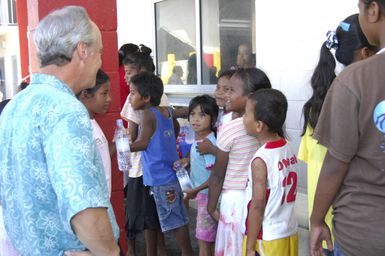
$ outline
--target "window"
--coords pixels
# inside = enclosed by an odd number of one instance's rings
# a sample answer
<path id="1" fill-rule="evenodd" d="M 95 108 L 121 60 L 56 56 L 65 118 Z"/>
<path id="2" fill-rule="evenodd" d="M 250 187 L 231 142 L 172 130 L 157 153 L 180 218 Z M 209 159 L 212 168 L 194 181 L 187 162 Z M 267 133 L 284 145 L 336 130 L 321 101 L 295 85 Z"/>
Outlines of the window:
<path id="1" fill-rule="evenodd" d="M 0 24 L 3 25 L 15 25 L 17 24 L 16 11 L 16 0 L 0 0 Z"/>
<path id="2" fill-rule="evenodd" d="M 195 4 L 194 0 L 170 0 L 160 2 L 156 4 L 156 55 L 158 71 L 162 78 L 164 84 L 197 84 L 196 67 L 196 39 L 195 16 Z"/>
<path id="3" fill-rule="evenodd" d="M 5 80 L 5 67 L 4 58 L 2 57 L 0 57 L 0 91 L 3 95 L 3 99 L 6 99 L 7 97 L 6 93 Z"/>
<path id="4" fill-rule="evenodd" d="M 16 94 L 18 90 L 18 76 L 19 72 L 18 69 L 18 65 L 17 56 L 13 55 L 12 57 L 11 55 L 12 71 L 13 89 L 13 94 Z"/>
<path id="5" fill-rule="evenodd" d="M 158 71 L 162 78 L 164 84 L 189 85 L 203 85 L 216 84 L 218 75 L 221 70 L 239 67 L 255 66 L 255 34 L 254 30 L 255 0 L 164 0 L 155 2 L 155 11 L 156 59 Z M 183 90 L 183 86 L 179 86 L 179 90 Z"/>

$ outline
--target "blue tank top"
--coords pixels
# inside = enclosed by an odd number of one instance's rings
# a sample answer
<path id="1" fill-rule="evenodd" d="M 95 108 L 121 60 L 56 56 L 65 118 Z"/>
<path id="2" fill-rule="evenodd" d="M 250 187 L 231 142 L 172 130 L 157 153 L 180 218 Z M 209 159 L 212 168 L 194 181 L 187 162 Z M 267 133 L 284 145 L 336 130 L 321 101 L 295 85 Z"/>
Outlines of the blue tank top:
<path id="1" fill-rule="evenodd" d="M 176 173 L 172 168 L 174 162 L 179 159 L 176 150 L 176 141 L 172 118 L 165 118 L 155 107 L 150 108 L 154 115 L 156 120 L 156 128 L 154 133 L 150 140 L 146 150 L 142 151 L 143 179 L 144 186 L 155 186 L 166 185 L 177 181 Z"/>

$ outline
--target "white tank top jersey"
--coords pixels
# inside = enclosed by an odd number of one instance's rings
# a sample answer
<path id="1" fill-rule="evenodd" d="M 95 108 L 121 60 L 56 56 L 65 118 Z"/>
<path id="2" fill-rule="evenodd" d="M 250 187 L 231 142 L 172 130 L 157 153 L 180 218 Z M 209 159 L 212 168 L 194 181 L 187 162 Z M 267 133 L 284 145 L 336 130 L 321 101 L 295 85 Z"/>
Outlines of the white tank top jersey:
<path id="1" fill-rule="evenodd" d="M 252 159 L 249 166 L 249 178 L 245 193 L 245 200 L 243 224 L 243 231 L 247 236 L 247 219 L 249 206 L 252 196 L 252 182 L 251 163 L 254 159 L 259 158 L 263 160 L 267 167 L 266 206 L 263 220 L 258 239 L 268 241 L 288 237 L 297 232 L 297 222 L 294 210 L 294 205 L 296 197 L 297 185 L 297 171 L 299 167 L 295 151 L 291 149 L 290 144 L 284 139 L 267 143 L 257 150 Z"/>
<path id="2" fill-rule="evenodd" d="M 111 157 L 109 151 L 109 144 L 101 128 L 98 124 L 95 119 L 91 119 L 91 123 L 93 127 L 93 137 L 99 152 L 103 164 L 107 185 L 110 198 L 111 196 L 111 189 L 112 185 L 111 182 Z"/>

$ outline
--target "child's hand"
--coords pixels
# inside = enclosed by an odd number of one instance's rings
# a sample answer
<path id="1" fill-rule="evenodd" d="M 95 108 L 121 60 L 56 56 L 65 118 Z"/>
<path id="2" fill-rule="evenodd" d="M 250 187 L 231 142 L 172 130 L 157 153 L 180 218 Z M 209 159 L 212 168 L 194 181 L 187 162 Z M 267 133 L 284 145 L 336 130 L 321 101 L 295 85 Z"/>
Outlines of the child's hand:
<path id="1" fill-rule="evenodd" d="M 218 209 L 216 209 L 211 215 L 215 221 L 216 220 L 218 223 L 220 216 L 220 214 Z"/>
<path id="2" fill-rule="evenodd" d="M 124 133 L 128 135 L 129 135 L 129 129 L 124 127 L 123 126 Z M 116 140 L 115 135 L 114 133 L 114 137 L 112 139 L 112 143 L 115 143 Z M 129 136 L 129 140 L 130 144 L 132 141 L 131 140 L 131 136 Z"/>
<path id="3" fill-rule="evenodd" d="M 192 199 L 196 198 L 197 195 L 199 191 L 198 191 L 194 189 L 188 189 L 182 192 L 185 192 L 185 194 L 184 198 L 189 200 Z"/>
<path id="4" fill-rule="evenodd" d="M 197 150 L 201 155 L 206 154 L 214 154 L 215 156 L 214 149 L 215 147 L 209 139 L 205 138 L 203 141 L 197 142 L 196 150 L 197 148 Z"/>
<path id="5" fill-rule="evenodd" d="M 173 165 L 173 169 L 176 171 L 177 167 L 176 169 L 176 166 L 178 162 L 181 166 L 182 164 L 182 167 L 186 168 L 189 164 L 189 159 L 187 158 L 182 158 L 182 159 L 175 161 Z"/>

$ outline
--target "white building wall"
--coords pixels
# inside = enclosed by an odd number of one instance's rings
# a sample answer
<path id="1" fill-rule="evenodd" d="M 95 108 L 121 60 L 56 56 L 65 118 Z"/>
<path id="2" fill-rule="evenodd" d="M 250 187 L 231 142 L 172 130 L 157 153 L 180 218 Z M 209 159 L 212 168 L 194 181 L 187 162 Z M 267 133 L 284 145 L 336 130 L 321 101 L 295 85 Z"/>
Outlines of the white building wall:
<path id="1" fill-rule="evenodd" d="M 16 88 L 20 81 L 21 80 L 20 75 L 20 53 L 18 33 L 18 26 L 0 26 L 0 57 L 4 58 L 5 76 L 6 97 L 3 98 L 12 98 L 16 92 Z M 13 67 L 12 58 L 16 58 L 17 63 L 16 70 Z"/>
<path id="2" fill-rule="evenodd" d="M 298 0 L 294 1 L 280 0 L 272 1 L 256 0 L 256 56 L 257 66 L 266 72 L 272 81 L 273 87 L 281 90 L 287 97 L 289 104 L 286 126 L 288 135 L 298 150 L 302 126 L 301 122 L 302 110 L 303 105 L 310 96 L 311 92 L 309 83 L 312 72 L 318 60 L 320 47 L 326 38 L 327 30 L 334 30 L 345 17 L 358 12 L 357 0 Z M 119 46 L 126 42 L 143 43 L 154 49 L 155 45 L 153 38 L 154 29 L 153 14 L 153 0 L 117 0 L 118 6 L 118 24 Z M 299 189 L 304 190 L 306 186 L 306 179 L 305 167 L 303 167 Z"/>
<path id="3" fill-rule="evenodd" d="M 336 1 L 332 0 L 305 0 L 287 1 L 283 0 L 271 1 L 262 1 L 256 0 L 256 54 L 257 66 L 264 70 L 268 75 L 272 82 L 273 87 L 282 91 L 286 96 L 289 104 L 286 123 L 286 127 L 289 138 L 298 150 L 302 125 L 301 119 L 303 105 L 311 95 L 310 80 L 313 70 L 317 63 L 321 46 L 326 38 L 326 34 L 328 30 L 334 30 L 345 17 L 358 12 L 357 4 L 358 0 L 340 0 Z M 299 186 L 299 190 L 305 190 L 306 184 L 306 172 L 305 165 L 302 165 Z"/>
<path id="4" fill-rule="evenodd" d="M 117 0 L 118 28 L 117 27 L 118 35 L 118 48 L 126 43 L 143 44 L 150 47 L 150 48 L 154 49 L 155 45 L 154 38 L 154 33 L 153 8 L 153 0 Z"/>

